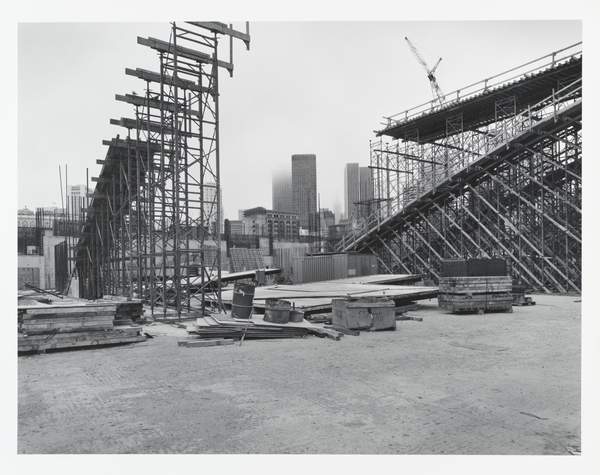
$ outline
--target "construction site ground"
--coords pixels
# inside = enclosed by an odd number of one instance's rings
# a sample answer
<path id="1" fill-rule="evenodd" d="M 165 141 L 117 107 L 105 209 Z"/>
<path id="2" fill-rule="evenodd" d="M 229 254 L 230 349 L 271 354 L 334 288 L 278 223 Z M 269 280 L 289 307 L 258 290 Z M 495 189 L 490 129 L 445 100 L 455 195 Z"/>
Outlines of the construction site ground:
<path id="1" fill-rule="evenodd" d="M 479 315 L 451 315 L 437 308 L 437 300 L 424 301 L 419 310 L 408 313 L 424 321 L 399 321 L 397 331 L 361 332 L 360 336 L 345 336 L 339 341 L 314 337 L 286 340 L 248 341 L 235 345 L 199 348 L 179 347 L 176 341 L 186 337 L 186 330 L 167 324 L 153 324 L 145 329 L 155 338 L 125 346 L 18 357 L 18 452 L 23 453 L 312 453 L 397 454 L 577 454 L 580 444 L 580 297 L 535 295 L 536 306 L 514 307 L 514 312 Z"/>

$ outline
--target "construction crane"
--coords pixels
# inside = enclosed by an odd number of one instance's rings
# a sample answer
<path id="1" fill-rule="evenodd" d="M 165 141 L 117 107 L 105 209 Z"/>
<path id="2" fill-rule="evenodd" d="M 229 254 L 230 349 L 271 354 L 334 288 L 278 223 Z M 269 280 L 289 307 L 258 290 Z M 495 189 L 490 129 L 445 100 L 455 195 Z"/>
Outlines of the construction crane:
<path id="1" fill-rule="evenodd" d="M 430 84 L 432 91 L 433 97 L 439 101 L 440 105 L 444 103 L 444 95 L 439 85 L 435 76 L 435 72 L 439 65 L 442 59 L 440 56 L 434 67 L 430 69 L 425 61 L 421 56 L 416 48 L 406 36 L 405 38 L 406 42 L 420 64 L 425 68 Z"/>

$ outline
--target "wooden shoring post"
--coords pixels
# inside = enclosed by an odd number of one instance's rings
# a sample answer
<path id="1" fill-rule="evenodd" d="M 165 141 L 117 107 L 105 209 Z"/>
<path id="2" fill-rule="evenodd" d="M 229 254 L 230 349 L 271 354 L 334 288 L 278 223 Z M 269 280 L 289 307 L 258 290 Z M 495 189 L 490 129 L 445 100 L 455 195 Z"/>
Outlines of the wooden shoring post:
<path id="1" fill-rule="evenodd" d="M 502 220 L 506 223 L 508 227 L 514 231 L 530 248 L 536 254 L 544 261 L 557 273 L 579 292 L 580 290 L 575 285 L 574 283 L 570 282 L 564 274 L 544 255 L 542 250 L 535 246 L 521 230 L 507 217 L 503 214 L 501 210 L 494 208 L 489 201 L 488 201 L 478 192 L 471 185 L 467 185 L 468 187 L 478 198 L 482 202 L 495 214 L 501 216 Z M 566 290 L 558 280 L 550 273 L 544 271 L 544 269 L 540 269 L 540 275 L 546 275 L 552 279 L 560 292 L 565 292 Z M 503 231 L 498 227 L 497 229 L 500 234 Z M 513 242 L 513 240 L 509 238 L 506 242 Z"/>
<path id="2" fill-rule="evenodd" d="M 160 116 L 160 154 L 159 177 L 157 188 L 160 188 L 161 207 L 160 226 L 160 238 L 159 245 L 161 248 L 161 283 L 162 317 L 166 320 L 167 308 L 167 254 L 166 250 L 167 242 L 166 217 L 166 192 L 167 184 L 166 180 L 165 151 L 165 136 L 167 132 L 164 129 L 167 122 L 163 104 L 165 103 L 165 85 L 164 81 L 165 73 L 165 58 L 163 52 L 160 55 L 160 73 L 161 77 L 160 86 L 160 99 L 161 103 Z"/>
<path id="3" fill-rule="evenodd" d="M 377 238 L 383 246 L 398 263 L 406 272 L 410 274 L 414 272 L 409 270 L 403 262 L 401 258 L 390 248 L 382 238 L 380 235 L 377 235 Z"/>
<path id="4" fill-rule="evenodd" d="M 447 240 L 443 233 L 438 230 L 436 226 L 433 225 L 421 211 L 417 211 L 422 220 L 426 223 L 431 230 L 437 234 L 448 248 L 454 253 L 455 257 L 460 258 L 461 256 L 457 249 Z M 442 225 L 443 229 L 445 227 Z"/>
<path id="5" fill-rule="evenodd" d="M 156 200 L 155 177 L 156 169 L 154 165 L 154 153 L 150 150 L 151 133 L 148 127 L 146 130 L 146 179 L 147 185 L 146 206 L 147 212 L 145 221 L 149 243 L 146 249 L 146 264 L 149 269 L 149 276 L 147 276 L 147 286 L 149 286 L 149 297 L 152 317 L 154 317 L 155 308 L 157 300 L 157 279 L 156 268 L 157 264 L 156 255 L 156 224 L 155 211 Z M 149 102 L 150 96 L 150 83 L 146 82 L 146 92 L 147 104 L 146 109 L 147 127 L 149 126 L 151 114 Z M 163 102 L 160 100 L 160 106 L 162 111 Z"/>
<path id="6" fill-rule="evenodd" d="M 582 241 L 580 237 L 575 235 L 567 228 L 563 226 L 542 209 L 540 209 L 524 197 L 523 194 L 516 191 L 509 185 L 505 183 L 495 175 L 488 172 L 486 172 L 485 176 L 499 184 L 525 204 L 531 210 L 539 215 L 542 220 L 545 219 L 549 221 L 557 227 L 557 228 L 571 237 L 581 244 Z"/>
<path id="7" fill-rule="evenodd" d="M 128 270 L 129 297 L 133 297 L 134 288 L 133 283 L 132 272 L 134 253 L 134 240 L 132 237 L 132 232 L 131 223 L 133 215 L 133 210 L 132 201 L 133 197 L 131 192 L 132 174 L 132 164 L 131 149 L 129 145 L 130 138 L 128 130 L 127 166 L 127 172 L 124 178 L 125 178 L 127 197 L 127 219 L 124 221 L 127 228 L 127 234 L 129 253 L 127 261 L 128 263 L 127 272 Z M 137 149 L 137 142 L 136 144 L 136 151 Z"/>
<path id="8" fill-rule="evenodd" d="M 142 204 L 141 196 L 145 196 L 141 191 L 141 168 L 143 161 L 141 157 L 141 151 L 139 146 L 136 145 L 140 143 L 140 115 L 139 106 L 135 105 L 136 127 L 136 142 L 135 165 L 135 191 L 134 195 L 135 199 L 136 233 L 135 239 L 137 252 L 136 256 L 137 296 L 140 300 L 144 298 L 142 285 L 144 273 L 142 266 L 142 230 L 141 226 L 142 214 Z M 149 138 L 145 141 L 149 143 Z"/>
<path id="9" fill-rule="evenodd" d="M 479 245 L 475 242 L 469 234 L 465 232 L 463 227 L 458 223 L 436 203 L 434 201 L 432 204 L 454 227 L 460 231 L 461 235 L 465 237 L 474 247 L 477 250 L 481 253 L 483 257 L 490 258 L 489 254 Z M 463 253 L 464 256 L 467 253 Z"/>
<path id="10" fill-rule="evenodd" d="M 205 232 L 204 228 L 205 222 L 204 190 L 205 160 L 204 135 L 205 131 L 204 124 L 205 111 L 206 109 L 205 105 L 211 97 L 207 94 L 200 93 L 198 103 L 198 112 L 201 119 L 198 124 L 199 132 L 199 152 L 200 162 L 199 185 L 200 213 L 198 230 L 199 234 L 199 269 L 201 285 L 200 284 L 201 315 L 204 315 L 206 311 L 206 280 L 205 269 L 206 265 L 205 240 Z M 201 87 L 204 80 L 203 76 L 204 66 L 199 64 L 199 76 L 198 80 Z M 210 78 L 207 85 L 210 87 L 215 87 Z"/>
<path id="11" fill-rule="evenodd" d="M 190 284 L 190 234 L 192 225 L 192 221 L 190 217 L 189 200 L 189 182 L 190 166 L 188 162 L 188 132 L 191 132 L 191 117 L 189 113 L 191 100 L 189 92 L 187 98 L 184 91 L 183 98 L 183 105 L 184 117 L 183 121 L 184 127 L 184 142 L 183 146 L 184 168 L 184 198 L 184 218 L 185 248 L 186 249 L 185 256 L 185 306 L 188 313 L 191 309 Z"/>
<path id="12" fill-rule="evenodd" d="M 385 269 L 387 273 L 392 274 L 393 272 L 392 270 L 379 255 L 371 246 L 368 242 L 366 246 L 379 262 Z"/>
<path id="13" fill-rule="evenodd" d="M 118 234 L 120 243 L 120 254 L 119 254 L 121 273 L 121 284 L 120 295 L 126 295 L 127 276 L 126 248 L 129 242 L 128 236 L 124 235 L 127 229 L 125 224 L 126 218 L 125 214 L 124 197 L 125 192 L 124 185 L 124 176 L 123 158 L 119 156 L 118 171 L 117 171 L 119 178 L 119 188 L 118 192 L 119 196 L 118 221 L 119 230 Z M 130 131 L 128 128 L 126 141 L 127 143 L 127 160 L 129 160 L 130 146 L 129 147 L 130 137 Z"/>
<path id="14" fill-rule="evenodd" d="M 405 225 L 410 229 L 413 231 L 414 235 L 420 239 L 430 251 L 430 253 L 433 253 L 436 258 L 441 262 L 443 259 L 437 251 L 431 244 L 428 239 L 424 238 L 421 234 L 416 226 L 407 221 L 405 221 Z"/>
<path id="15" fill-rule="evenodd" d="M 403 240 L 396 230 L 391 229 L 391 231 L 399 242 L 400 242 L 410 250 L 413 257 L 413 259 L 417 259 L 423 265 L 424 269 L 435 276 L 439 282 L 439 276 L 435 270 L 433 269 L 431 265 L 422 259 L 422 258 L 416 251 L 408 242 L 409 239 Z"/>
<path id="16" fill-rule="evenodd" d="M 173 260 L 173 283 L 175 295 L 175 304 L 178 320 L 181 320 L 181 256 L 182 254 L 180 238 L 180 190 L 180 162 L 182 154 L 179 131 L 181 127 L 179 113 L 179 88 L 177 80 L 178 76 L 178 52 L 176 22 L 172 22 L 172 38 L 173 46 L 172 50 L 173 72 L 173 76 L 175 79 L 173 86 L 173 116 L 171 120 L 172 126 L 171 134 L 173 141 L 174 150 L 172 150 L 173 170 L 172 182 L 173 190 Z M 187 195 L 183 198 L 187 201 Z"/>
<path id="17" fill-rule="evenodd" d="M 217 245 L 216 258 L 217 276 L 217 280 L 215 284 L 216 288 L 216 293 L 217 307 L 219 311 L 223 311 L 223 306 L 221 298 L 221 254 L 220 235 L 221 205 L 220 163 L 220 150 L 219 131 L 220 127 L 219 106 L 219 94 L 214 94 L 214 117 L 215 127 L 214 131 L 215 147 L 215 176 L 216 194 L 215 201 L 217 208 L 216 213 L 215 236 L 215 241 Z M 215 32 L 214 39 L 213 71 L 214 77 L 214 90 L 219 91 L 219 72 L 217 56 L 218 56 L 218 42 L 217 35 Z"/>
<path id="18" fill-rule="evenodd" d="M 500 246 L 513 261 L 515 263 L 521 267 L 524 271 L 527 274 L 537 283 L 544 292 L 549 293 L 549 291 L 541 281 L 518 259 L 514 255 L 489 229 L 481 223 L 479 223 L 482 229 L 491 237 L 494 242 Z M 463 210 L 468 214 L 477 222 L 477 219 L 467 207 L 463 207 Z"/>

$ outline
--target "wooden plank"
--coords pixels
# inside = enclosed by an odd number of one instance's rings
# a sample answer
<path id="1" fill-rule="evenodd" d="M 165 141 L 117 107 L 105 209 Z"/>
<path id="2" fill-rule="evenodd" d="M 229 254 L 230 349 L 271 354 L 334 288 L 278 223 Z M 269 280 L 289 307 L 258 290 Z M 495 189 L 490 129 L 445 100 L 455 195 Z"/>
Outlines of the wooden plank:
<path id="1" fill-rule="evenodd" d="M 21 353 L 36 351 L 41 351 L 82 347 L 91 347 L 101 345 L 111 345 L 131 343 L 141 342 L 146 340 L 146 336 L 126 336 L 116 337 L 101 339 L 90 338 L 74 340 L 59 340 L 61 341 L 52 340 L 44 344 L 34 344 L 26 341 L 24 342 L 19 342 L 18 348 L 18 352 Z"/>
<path id="2" fill-rule="evenodd" d="M 23 314 L 21 318 L 23 321 L 34 320 L 54 319 L 59 320 L 71 319 L 94 318 L 100 318 L 115 317 L 115 311 L 90 311 L 84 312 L 72 311 L 65 313 L 38 313 L 32 314 L 28 312 Z"/>
<path id="3" fill-rule="evenodd" d="M 98 304 L 82 305 L 78 304 L 68 305 L 44 305 L 43 307 L 38 305 L 30 306 L 19 306 L 17 307 L 19 311 L 25 311 L 29 314 L 50 313 L 65 313 L 83 311 L 110 311 L 108 310 L 116 311 L 116 304 L 106 303 L 104 304 Z"/>
<path id="4" fill-rule="evenodd" d="M 190 340 L 178 341 L 178 346 L 191 347 L 200 347 L 219 346 L 230 345 L 234 343 L 234 339 L 223 338 L 218 339 L 200 339 Z"/>

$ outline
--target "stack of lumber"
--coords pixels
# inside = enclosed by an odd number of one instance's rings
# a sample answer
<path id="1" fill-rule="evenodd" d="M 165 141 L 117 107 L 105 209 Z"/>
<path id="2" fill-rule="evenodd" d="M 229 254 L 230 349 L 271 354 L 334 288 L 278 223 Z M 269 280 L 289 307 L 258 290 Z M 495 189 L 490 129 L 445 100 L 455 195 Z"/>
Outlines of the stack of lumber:
<path id="1" fill-rule="evenodd" d="M 96 300 L 97 303 L 108 303 L 116 305 L 116 309 L 114 323 L 115 326 L 122 325 L 131 325 L 142 317 L 144 310 L 142 300 L 127 297 L 111 295 L 105 295 L 102 299 Z"/>
<path id="2" fill-rule="evenodd" d="M 441 277 L 439 283 L 439 289 L 438 302 L 440 307 L 453 312 L 475 312 L 482 313 L 488 311 L 497 311 L 512 312 L 513 297 L 512 292 L 512 278 L 508 276 L 464 276 L 460 277 Z"/>
<path id="3" fill-rule="evenodd" d="M 128 327 L 114 328 L 114 321 L 117 309 L 117 303 L 86 301 L 75 299 L 64 299 L 65 301 L 53 301 L 48 304 L 32 299 L 20 302 L 18 306 L 18 352 L 42 352 L 46 350 L 137 342 L 146 339 L 141 334 L 141 327 Z"/>
<path id="4" fill-rule="evenodd" d="M 327 337 L 339 340 L 342 335 L 341 333 L 318 326 L 305 321 L 296 323 L 279 324 L 268 322 L 254 318 L 243 321 L 229 317 L 231 316 L 221 314 L 217 316 L 214 315 L 201 317 L 196 320 L 196 328 L 188 332 L 204 339 L 226 338 L 239 339 L 260 339 L 283 338 L 293 338 L 304 337 L 308 335 L 316 335 L 322 337 Z"/>

